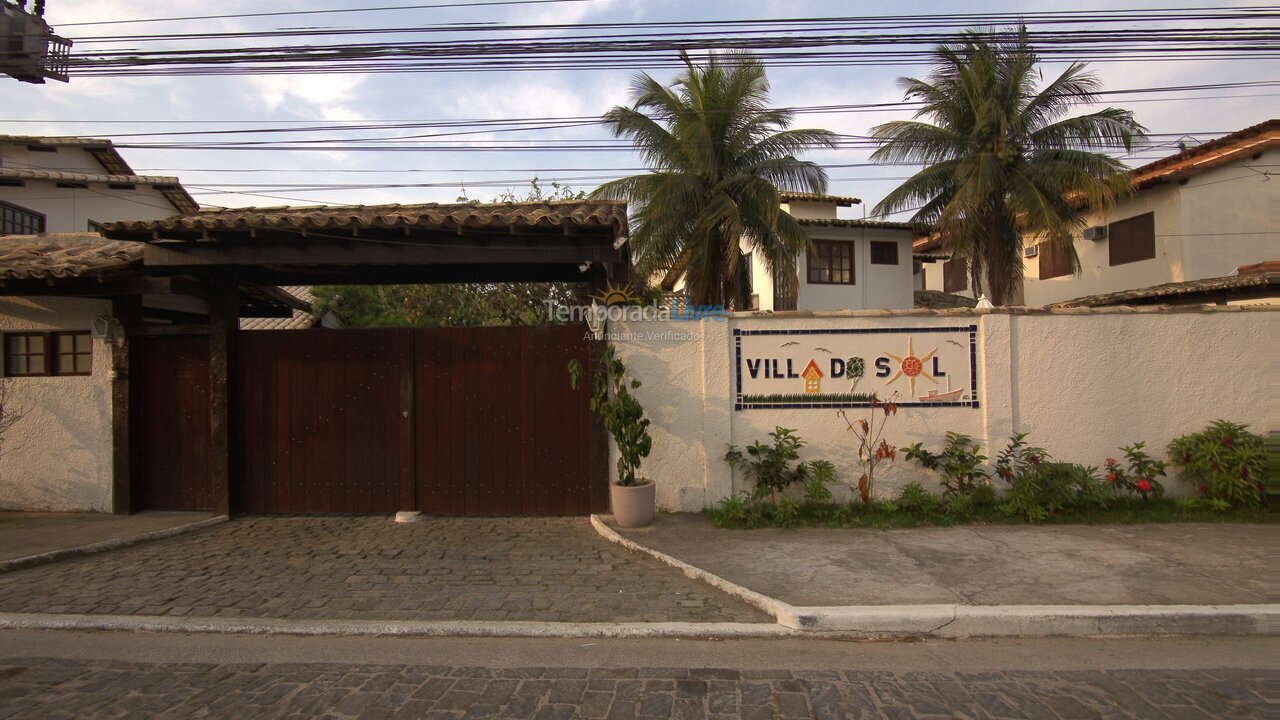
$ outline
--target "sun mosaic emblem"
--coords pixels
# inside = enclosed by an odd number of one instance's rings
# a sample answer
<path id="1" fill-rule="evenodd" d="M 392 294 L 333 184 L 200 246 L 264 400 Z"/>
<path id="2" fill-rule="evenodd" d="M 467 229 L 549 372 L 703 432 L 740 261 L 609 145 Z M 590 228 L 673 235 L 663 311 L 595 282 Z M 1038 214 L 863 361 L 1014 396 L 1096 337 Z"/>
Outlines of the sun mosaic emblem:
<path id="1" fill-rule="evenodd" d="M 906 354 L 903 358 L 887 352 L 884 354 L 899 364 L 897 372 L 890 377 L 887 383 L 891 384 L 901 377 L 906 377 L 910 396 L 915 397 L 915 384 L 917 378 L 924 378 L 935 384 L 938 382 L 926 368 L 925 364 L 936 354 L 937 348 L 932 349 L 922 357 L 915 356 L 910 336 Z"/>
<path id="2" fill-rule="evenodd" d="M 624 305 L 629 305 L 636 304 L 642 297 L 634 294 L 630 285 L 616 286 L 609 280 L 603 292 L 598 295 L 591 295 L 592 299 L 596 300 L 605 306 Z"/>

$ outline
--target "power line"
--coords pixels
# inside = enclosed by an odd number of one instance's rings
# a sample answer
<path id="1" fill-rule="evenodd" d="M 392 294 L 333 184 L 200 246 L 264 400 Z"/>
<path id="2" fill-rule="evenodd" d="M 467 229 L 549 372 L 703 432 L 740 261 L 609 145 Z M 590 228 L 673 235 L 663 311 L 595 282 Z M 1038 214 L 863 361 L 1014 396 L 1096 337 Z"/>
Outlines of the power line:
<path id="1" fill-rule="evenodd" d="M 588 2 L 592 0 L 491 0 L 481 2 L 404 5 L 358 8 L 270 12 L 155 18 L 142 18 L 102 21 L 70 23 L 59 23 L 59 27 L 72 27 L 148 23 L 219 19 L 230 19 L 328 14 L 377 12 L 381 11 L 456 8 L 467 8 L 487 6 L 500 6 Z"/>

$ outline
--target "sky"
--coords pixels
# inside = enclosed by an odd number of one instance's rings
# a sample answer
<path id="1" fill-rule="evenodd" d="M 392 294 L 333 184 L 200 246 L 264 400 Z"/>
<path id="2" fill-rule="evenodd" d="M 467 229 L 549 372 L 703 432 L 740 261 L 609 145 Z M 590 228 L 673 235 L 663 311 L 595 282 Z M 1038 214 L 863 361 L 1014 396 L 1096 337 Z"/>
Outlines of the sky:
<path id="1" fill-rule="evenodd" d="M 73 76 L 69 83 L 26 84 L 0 77 L 0 134 L 107 137 L 119 144 L 175 142 L 311 140 L 323 146 L 353 138 L 384 139 L 402 146 L 424 144 L 420 135 L 441 130 L 399 129 L 204 136 L 144 136 L 137 133 L 299 128 L 314 124 L 383 123 L 601 115 L 614 105 L 626 104 L 634 69 L 563 70 L 130 77 Z M 640 170 L 642 162 L 599 123 L 532 131 L 472 134 L 424 140 L 454 146 L 450 151 L 243 151 L 123 147 L 121 153 L 140 175 L 176 175 L 202 205 L 230 207 L 326 204 L 453 202 L 461 195 L 486 202 L 506 192 L 524 196 L 533 177 L 588 191 L 605 180 Z M 371 43 L 423 38 L 397 34 L 398 29 L 465 23 L 531 24 L 640 21 L 894 16 L 908 6 L 914 14 L 1031 13 L 1068 7 L 1055 2 L 854 2 L 850 0 L 609 0 L 477 5 L 477 0 L 355 0 L 182 2 L 151 0 L 49 0 L 45 18 L 62 37 L 78 40 L 72 54 L 138 46 L 127 41 L 95 42 L 90 37 L 309 28 L 388 28 Z M 1280 87 L 1219 89 L 1110 97 L 1103 104 L 1129 108 L 1154 136 L 1150 146 L 1124 159 L 1134 166 L 1174 152 L 1179 134 L 1191 144 L 1280 116 Z M 796 107 L 900 102 L 900 76 L 928 74 L 927 63 L 887 66 L 769 67 L 773 106 Z M 1277 79 L 1280 60 L 1111 61 L 1091 64 L 1108 90 Z M 805 158 L 828 166 L 831 193 L 864 198 L 864 206 L 841 209 L 842 217 L 860 217 L 913 169 L 899 166 L 867 166 L 870 147 L 806 153 Z M 887 108 L 871 112 L 806 113 L 797 117 L 796 127 L 816 127 L 863 137 L 877 124 L 913 116 L 909 108 Z M 92 25 L 103 21 L 428 4 L 472 5 L 365 12 Z M 1080 2 L 1069 9 L 1146 8 L 1157 18 L 1162 8 L 1231 7 L 1232 2 Z M 544 37 L 559 33 L 544 29 L 464 34 L 446 28 L 427 37 L 446 40 L 482 37 Z M 575 148 L 528 152 L 518 147 L 584 141 L 619 145 L 615 150 L 591 152 Z M 168 47 L 223 47 L 264 41 L 232 38 L 213 41 L 170 41 Z M 667 83 L 677 73 L 672 67 L 653 67 L 648 74 Z M 1052 61 L 1042 65 L 1045 75 L 1056 75 L 1064 64 Z M 420 187 L 349 187 L 411 183 Z M 512 148 L 483 152 L 474 147 L 496 145 Z M 307 42 L 289 37 L 280 44 Z"/>

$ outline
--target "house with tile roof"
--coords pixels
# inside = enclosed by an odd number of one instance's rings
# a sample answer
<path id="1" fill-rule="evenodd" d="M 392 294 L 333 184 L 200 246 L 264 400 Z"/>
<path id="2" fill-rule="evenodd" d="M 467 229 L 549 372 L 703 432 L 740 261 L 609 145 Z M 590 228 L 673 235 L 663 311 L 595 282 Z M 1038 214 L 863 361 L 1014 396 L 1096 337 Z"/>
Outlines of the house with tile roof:
<path id="1" fill-rule="evenodd" d="M 1272 119 L 1136 168 L 1129 172 L 1135 192 L 1108 211 L 1089 214 L 1085 227 L 1075 236 L 1074 246 L 1080 265 L 1078 274 L 1071 271 L 1070 258 L 1034 237 L 1024 238 L 1023 292 L 1017 303 L 1030 306 L 1065 305 L 1079 298 L 1079 307 L 1125 301 L 1141 304 L 1154 297 L 1170 303 L 1179 298 L 1223 298 L 1223 291 L 1237 286 L 1245 299 L 1255 297 L 1267 275 L 1239 280 L 1227 279 L 1239 275 L 1238 268 L 1280 259 L 1280 182 L 1275 178 L 1280 159 L 1280 120 Z M 964 262 L 955 259 L 926 269 L 926 288 L 973 296 Z M 937 236 L 916 241 L 916 252 L 938 249 Z"/>
<path id="2" fill-rule="evenodd" d="M 922 260 L 912 254 L 912 242 L 922 233 L 910 223 L 838 218 L 839 208 L 862 204 L 859 198 L 780 192 L 781 208 L 793 216 L 814 242 L 814 252 L 802 252 L 796 263 L 797 277 L 786 279 L 772 275 L 761 256 L 744 243 L 741 249 L 750 263 L 752 310 L 771 312 L 799 310 L 876 309 L 908 309 L 914 306 L 913 290 L 922 288 Z M 684 265 L 678 265 L 667 272 L 660 282 L 665 293 L 678 292 L 683 286 Z"/>
<path id="3" fill-rule="evenodd" d="M 0 135 L 0 235 L 95 231 L 100 224 L 122 220 L 149 220 L 196 212 L 199 206 L 176 177 L 139 175 L 123 158 L 110 140 L 91 138 Z"/>

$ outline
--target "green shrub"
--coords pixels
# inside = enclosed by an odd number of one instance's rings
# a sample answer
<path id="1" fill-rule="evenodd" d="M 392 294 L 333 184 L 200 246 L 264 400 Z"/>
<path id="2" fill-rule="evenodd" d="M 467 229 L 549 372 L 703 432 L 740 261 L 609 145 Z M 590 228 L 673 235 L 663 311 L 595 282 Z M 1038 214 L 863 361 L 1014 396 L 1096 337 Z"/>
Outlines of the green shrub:
<path id="1" fill-rule="evenodd" d="M 943 508 L 946 515 L 957 520 L 970 520 L 974 517 L 976 503 L 974 495 L 956 495 L 948 499 Z"/>
<path id="2" fill-rule="evenodd" d="M 944 497 L 959 495 L 970 495 L 978 485 L 985 483 L 987 475 L 980 467 L 988 458 L 980 453 L 981 447 L 969 436 L 947 431 L 945 445 L 941 452 L 935 453 L 923 448 L 921 443 L 916 443 L 905 448 L 903 453 L 907 459 L 918 461 L 924 468 L 940 472 L 943 477 Z"/>
<path id="3" fill-rule="evenodd" d="M 799 449 L 805 444 L 793 430 L 778 426 L 770 435 L 773 440 L 772 446 L 756 441 L 745 449 L 745 454 L 734 445 L 730 445 L 724 459 L 742 472 L 744 476 L 754 482 L 753 498 L 760 499 L 767 495 L 776 502 L 778 493 L 783 492 L 795 483 L 803 483 L 809 478 L 810 465 L 799 461 Z"/>
<path id="4" fill-rule="evenodd" d="M 826 460 L 817 460 L 809 462 L 809 476 L 804 482 L 803 495 L 806 505 L 813 506 L 820 506 L 831 503 L 832 494 L 828 486 L 834 482 L 837 474 L 834 463 Z"/>
<path id="5" fill-rule="evenodd" d="M 987 508 L 994 507 L 998 501 L 998 496 L 994 487 L 988 482 L 984 482 L 975 486 L 974 490 L 969 497 L 975 507 L 982 508 Z"/>
<path id="6" fill-rule="evenodd" d="M 939 499 L 923 487 L 919 481 L 912 481 L 903 487 L 895 501 L 896 506 L 904 511 L 927 512 L 937 509 L 939 503 Z"/>
<path id="7" fill-rule="evenodd" d="M 801 508 L 798 502 L 791 498 L 784 498 L 778 502 L 775 510 L 773 519 L 776 526 L 784 528 L 794 528 L 798 526 L 801 512 Z"/>
<path id="8" fill-rule="evenodd" d="M 1009 480 L 1010 487 L 1003 502 L 998 508 L 1005 514 L 1019 516 L 1031 522 L 1038 522 L 1065 511 L 1107 507 L 1110 492 L 1097 476 L 1098 468 L 1066 463 L 1046 462 L 1047 456 L 1036 455 L 1036 462 L 1030 462 Z"/>
<path id="9" fill-rule="evenodd" d="M 1172 441 L 1168 447 L 1171 461 L 1183 467 L 1190 480 L 1197 485 L 1197 489 L 1204 498 L 1220 500 L 1231 506 L 1253 506 L 1263 502 L 1266 463 L 1265 442 L 1261 435 L 1249 432 L 1246 425 L 1218 420 L 1199 433 L 1186 435 Z"/>

